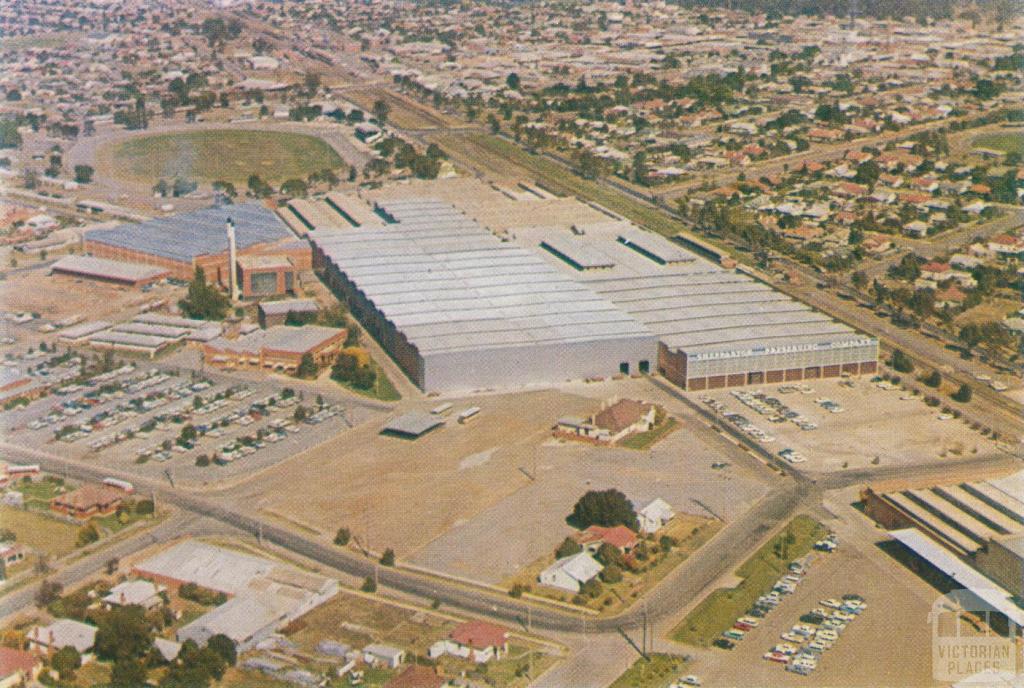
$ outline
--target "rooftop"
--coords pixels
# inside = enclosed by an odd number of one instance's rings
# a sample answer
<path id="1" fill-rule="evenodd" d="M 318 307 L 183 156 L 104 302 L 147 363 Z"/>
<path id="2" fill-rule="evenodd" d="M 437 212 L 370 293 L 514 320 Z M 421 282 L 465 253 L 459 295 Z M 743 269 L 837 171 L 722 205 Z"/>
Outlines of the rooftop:
<path id="1" fill-rule="evenodd" d="M 114 228 L 89 231 L 85 235 L 86 240 L 142 252 L 178 261 L 190 261 L 199 256 L 223 253 L 228 250 L 226 224 L 229 218 L 234 222 L 237 249 L 245 249 L 258 244 L 276 242 L 293 236 L 274 212 L 257 203 L 243 204 L 208 208 L 142 222 L 122 225 Z"/>
<path id="2" fill-rule="evenodd" d="M 396 221 L 382 228 L 365 228 L 319 233 L 312 238 L 322 251 L 408 339 L 422 354 L 479 349 L 643 337 L 651 336 L 647 329 L 607 300 L 544 263 L 534 252 L 502 241 L 452 206 L 434 199 L 410 199 L 382 202 L 381 210 Z"/>
<path id="3" fill-rule="evenodd" d="M 410 412 L 389 420 L 381 432 L 415 438 L 420 436 L 444 424 L 442 419 L 434 415 L 420 412 Z"/>
<path id="4" fill-rule="evenodd" d="M 219 337 L 209 342 L 210 346 L 218 349 L 258 353 L 262 350 L 269 350 L 300 354 L 314 349 L 333 337 L 344 332 L 344 330 L 314 325 L 305 325 L 301 327 L 275 326 L 262 330 L 257 330 L 234 339 Z"/>
<path id="5" fill-rule="evenodd" d="M 68 255 L 63 257 L 50 267 L 54 271 L 69 272 L 86 276 L 125 282 L 135 282 L 156 279 L 167 274 L 168 270 L 148 265 L 125 262 L 84 255 Z"/>

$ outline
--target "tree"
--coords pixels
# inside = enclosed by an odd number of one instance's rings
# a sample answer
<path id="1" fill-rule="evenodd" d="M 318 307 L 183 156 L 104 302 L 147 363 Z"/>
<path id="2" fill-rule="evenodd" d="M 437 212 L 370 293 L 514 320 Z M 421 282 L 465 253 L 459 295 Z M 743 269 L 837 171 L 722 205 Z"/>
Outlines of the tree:
<path id="1" fill-rule="evenodd" d="M 555 553 L 556 558 L 561 559 L 576 554 L 583 550 L 582 546 L 571 537 L 566 537 L 556 550 Z"/>
<path id="2" fill-rule="evenodd" d="M 351 532 L 347 527 L 343 527 L 338 530 L 334 539 L 334 544 L 341 546 L 345 546 L 351 541 Z"/>
<path id="3" fill-rule="evenodd" d="M 386 124 L 390 111 L 390 106 L 383 100 L 376 100 L 372 107 L 372 112 L 377 122 L 381 125 Z"/>
<path id="4" fill-rule="evenodd" d="M 83 547 L 99 540 L 100 535 L 96 527 L 92 522 L 88 522 L 79 529 L 76 538 L 76 547 Z"/>
<path id="5" fill-rule="evenodd" d="M 933 371 L 921 381 L 926 385 L 933 388 L 937 388 L 941 385 L 942 379 L 941 374 L 937 370 Z"/>
<path id="6" fill-rule="evenodd" d="M 616 565 L 620 566 L 624 564 L 624 558 L 621 551 L 615 546 L 608 543 L 602 543 L 597 552 L 595 557 L 599 562 L 605 566 Z"/>
<path id="7" fill-rule="evenodd" d="M 303 197 L 307 195 L 308 189 L 307 183 L 300 179 L 289 179 L 282 184 L 281 189 L 281 193 L 286 196 L 293 197 Z"/>
<path id="8" fill-rule="evenodd" d="M 186 298 L 179 301 L 179 306 L 187 317 L 208 320 L 221 320 L 226 316 L 230 303 L 228 297 L 207 283 L 203 268 L 197 266 L 192 280 L 189 286 Z"/>
<path id="9" fill-rule="evenodd" d="M 296 370 L 296 376 L 302 378 L 312 378 L 317 377 L 318 369 L 310 352 L 305 352 L 302 356 L 299 365 Z"/>
<path id="10" fill-rule="evenodd" d="M 108 660 L 131 659 L 140 659 L 147 654 L 152 645 L 152 632 L 151 625 L 145 617 L 145 611 L 140 605 L 118 606 L 97 618 L 97 629 L 94 646 L 95 652 L 100 658 Z"/>
<path id="11" fill-rule="evenodd" d="M 155 507 L 154 503 L 152 499 L 142 499 L 135 503 L 135 513 L 139 515 L 151 515 L 154 513 Z"/>
<path id="12" fill-rule="evenodd" d="M 519 90 L 521 87 L 521 82 L 520 78 L 517 73 L 513 72 L 509 73 L 506 79 L 506 84 L 509 89 L 515 90 Z"/>
<path id="13" fill-rule="evenodd" d="M 911 373 L 914 369 L 914 365 L 911 359 L 900 349 L 897 349 L 893 351 L 891 362 L 892 367 L 897 371 L 903 373 Z"/>
<path id="14" fill-rule="evenodd" d="M 972 397 L 972 389 L 968 384 L 964 383 L 960 387 L 951 397 L 956 401 L 962 403 L 969 403 Z"/>
<path id="15" fill-rule="evenodd" d="M 390 567 L 395 565 L 395 554 L 392 548 L 387 548 L 384 552 L 380 559 L 381 565 Z"/>
<path id="16" fill-rule="evenodd" d="M 367 576 L 364 580 L 360 588 L 362 592 L 368 593 L 372 593 L 376 592 L 377 588 L 376 582 L 372 576 Z"/>
<path id="17" fill-rule="evenodd" d="M 613 488 L 603 491 L 589 491 L 581 497 L 574 507 L 573 512 L 567 520 L 577 528 L 583 529 L 593 525 L 599 525 L 607 527 L 618 525 L 624 525 L 635 531 L 639 528 L 638 520 L 633 506 L 622 492 Z"/>
<path id="18" fill-rule="evenodd" d="M 62 681 L 71 681 L 74 677 L 75 671 L 81 667 L 81 658 L 80 654 L 76 648 L 72 646 L 65 646 L 56 652 L 52 658 L 51 665 L 58 673 Z"/>
<path id="19" fill-rule="evenodd" d="M 237 661 L 237 648 L 235 642 L 230 638 L 223 634 L 214 634 L 207 642 L 207 647 L 218 654 L 228 666 L 234 666 Z"/>
<path id="20" fill-rule="evenodd" d="M 55 581 L 43 580 L 35 594 L 35 603 L 37 607 L 44 608 L 48 606 L 60 598 L 63 588 L 62 584 Z"/>
<path id="21" fill-rule="evenodd" d="M 620 582 L 623 578 L 622 569 L 617 565 L 607 565 L 600 574 L 603 581 L 608 584 L 612 584 Z"/>
<path id="22" fill-rule="evenodd" d="M 862 290 L 867 284 L 867 276 L 865 272 L 861 270 L 857 270 L 859 271 L 855 271 L 851 277 L 852 283 L 856 288 Z"/>
<path id="23" fill-rule="evenodd" d="M 74 179 L 77 183 L 84 184 L 90 183 L 93 180 L 94 170 L 90 165 L 76 165 L 74 168 Z"/>
<path id="24" fill-rule="evenodd" d="M 146 684 L 147 672 L 146 666 L 141 660 L 134 658 L 127 657 L 116 660 L 113 664 L 109 685 L 108 683 L 109 688 L 137 688 Z"/>

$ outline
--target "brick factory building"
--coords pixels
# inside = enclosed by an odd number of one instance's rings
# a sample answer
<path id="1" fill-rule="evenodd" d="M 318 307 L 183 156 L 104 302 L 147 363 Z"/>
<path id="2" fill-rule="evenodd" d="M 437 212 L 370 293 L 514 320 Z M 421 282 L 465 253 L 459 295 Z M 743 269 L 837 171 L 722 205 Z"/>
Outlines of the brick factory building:
<path id="1" fill-rule="evenodd" d="M 309 353 L 318 367 L 325 367 L 332 364 L 342 349 L 348 331 L 344 329 L 308 325 L 301 327 L 273 326 L 265 330 L 258 330 L 234 339 L 219 337 L 203 345 L 205 361 L 217 367 L 239 369 L 265 369 L 283 372 L 295 372 L 304 354 Z"/>
<path id="2" fill-rule="evenodd" d="M 226 226 L 229 218 L 235 226 L 237 252 L 236 269 L 243 297 L 273 296 L 290 292 L 294 287 L 296 273 L 312 267 L 310 246 L 296 237 L 273 211 L 256 202 L 236 205 L 209 208 L 117 227 L 86 232 L 82 244 L 85 252 L 99 258 L 161 268 L 171 277 L 181 280 L 191 279 L 197 266 L 203 268 L 208 280 L 226 288 L 229 284 L 229 258 Z"/>

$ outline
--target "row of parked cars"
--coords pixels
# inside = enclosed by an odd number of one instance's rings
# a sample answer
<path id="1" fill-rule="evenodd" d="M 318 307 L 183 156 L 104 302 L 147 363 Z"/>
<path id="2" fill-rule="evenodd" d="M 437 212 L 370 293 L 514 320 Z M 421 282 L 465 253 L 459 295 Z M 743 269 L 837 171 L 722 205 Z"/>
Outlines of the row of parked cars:
<path id="1" fill-rule="evenodd" d="M 738 618 L 730 628 L 723 632 L 721 637 L 714 641 L 713 646 L 723 649 L 732 649 L 736 643 L 744 639 L 748 633 L 758 627 L 764 618 L 768 616 L 781 602 L 784 596 L 794 592 L 806 573 L 810 560 L 806 556 L 803 560 L 792 562 L 787 573 L 776 581 L 771 590 L 765 594 L 760 596 L 744 615 Z"/>
<path id="2" fill-rule="evenodd" d="M 144 386 L 133 385 L 135 391 L 131 392 L 123 386 L 111 395 L 111 399 L 127 399 L 113 408 L 100 411 L 69 433 L 60 432 L 60 440 L 67 442 L 72 442 L 102 430 L 110 430 L 132 419 L 158 409 L 179 403 L 166 411 L 165 416 L 176 417 L 181 415 L 192 398 L 212 385 L 209 380 L 186 381 L 142 394 L 144 389 L 163 384 L 173 378 L 165 373 L 157 373 L 146 378 Z M 130 428 L 95 439 L 88 444 L 93 449 L 100 449 L 124 440 L 135 435 L 137 428 Z"/>
<path id="3" fill-rule="evenodd" d="M 735 425 L 742 431 L 752 437 L 762 442 L 769 443 L 775 440 L 774 436 L 769 435 L 749 421 L 750 420 L 740 414 L 728 411 L 726 406 L 722 403 L 708 396 L 702 396 L 701 401 Z"/>
<path id="4" fill-rule="evenodd" d="M 781 635 L 782 643 L 777 644 L 763 656 L 767 660 L 786 665 L 787 670 L 802 675 L 809 675 L 817 668 L 820 657 L 837 643 L 842 633 L 867 607 L 864 598 L 858 594 L 846 594 L 840 599 L 832 598 L 819 601 L 819 606 L 800 617 L 800 622 Z"/>
<path id="5" fill-rule="evenodd" d="M 31 431 L 54 425 L 68 418 L 73 417 L 111 400 L 124 397 L 131 387 L 153 377 L 157 373 L 155 371 L 121 382 L 113 382 L 116 378 L 135 371 L 134 365 L 128 365 L 81 382 L 69 384 L 52 390 L 52 396 L 59 399 L 46 414 L 29 422 L 27 426 Z"/>
<path id="6" fill-rule="evenodd" d="M 761 415 L 766 417 L 769 422 L 776 423 L 783 423 L 790 420 L 802 430 L 812 430 L 817 428 L 817 424 L 803 416 L 798 412 L 792 409 L 776 397 L 770 396 L 760 391 L 735 390 L 730 393 L 738 400 Z"/>

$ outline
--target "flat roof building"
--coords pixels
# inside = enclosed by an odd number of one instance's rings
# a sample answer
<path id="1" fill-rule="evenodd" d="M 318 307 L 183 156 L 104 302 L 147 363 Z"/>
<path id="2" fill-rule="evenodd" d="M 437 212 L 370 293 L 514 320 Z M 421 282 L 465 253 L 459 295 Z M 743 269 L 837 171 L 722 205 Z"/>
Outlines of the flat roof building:
<path id="1" fill-rule="evenodd" d="M 138 287 L 156 282 L 170 275 L 169 270 L 149 265 L 112 260 L 93 256 L 69 255 L 63 257 L 51 266 L 51 273 L 63 274 Z"/>
<path id="2" fill-rule="evenodd" d="M 382 227 L 319 232 L 310 237 L 328 283 L 348 300 L 350 308 L 421 389 L 441 392 L 539 384 L 645 370 L 653 363 L 657 340 L 647 328 L 605 299 L 552 268 L 531 251 L 503 241 L 449 204 L 425 198 L 381 203 L 377 211 L 390 222 Z"/>
<path id="3" fill-rule="evenodd" d="M 510 199 L 507 195 L 487 188 L 462 204 L 456 194 L 442 193 L 446 201 L 393 189 L 377 200 L 372 210 L 385 224 L 311 233 L 316 262 L 324 268 L 328 283 L 349 302 L 352 311 L 422 390 L 443 392 L 561 382 L 566 380 L 660 371 L 671 381 L 689 390 L 875 373 L 877 366 L 878 342 L 746 275 L 709 262 L 675 242 L 569 199 Z M 501 226 L 500 238 L 473 218 L 486 216 L 490 197 L 521 219 L 493 218 Z M 546 204 L 561 212 L 562 224 L 509 224 L 543 217 Z M 567 224 L 567 200 L 580 207 L 579 220 Z M 443 191 L 440 181 L 429 189 Z M 345 199 L 351 209 L 359 200 Z M 517 204 L 531 210 L 516 213 Z"/>
<path id="4" fill-rule="evenodd" d="M 297 369 L 304 354 L 310 354 L 318 368 L 332 364 L 342 348 L 348 332 L 344 329 L 323 327 L 316 325 L 293 327 L 278 325 L 264 330 L 260 329 L 234 339 L 219 337 L 203 344 L 205 360 L 215 366 L 229 368 L 257 368 L 293 372 Z"/>

